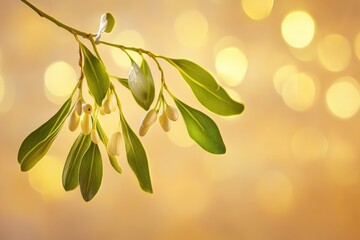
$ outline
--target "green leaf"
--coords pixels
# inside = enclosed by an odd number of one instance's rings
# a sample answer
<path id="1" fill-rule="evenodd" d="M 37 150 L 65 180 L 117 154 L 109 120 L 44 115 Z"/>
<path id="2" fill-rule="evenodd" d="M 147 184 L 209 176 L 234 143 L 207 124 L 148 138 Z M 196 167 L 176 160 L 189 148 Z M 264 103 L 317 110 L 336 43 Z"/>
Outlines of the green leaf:
<path id="1" fill-rule="evenodd" d="M 142 189 L 146 192 L 153 193 L 152 187 L 149 170 L 147 157 L 144 149 L 140 141 L 136 135 L 132 130 L 126 121 L 123 115 L 121 115 L 121 124 L 124 137 L 125 144 L 128 163 L 135 174 L 137 178 Z"/>
<path id="2" fill-rule="evenodd" d="M 72 146 L 66 160 L 65 165 L 63 170 L 62 179 L 63 186 L 66 191 L 69 191 L 74 189 L 78 186 L 79 182 L 79 172 L 81 161 L 88 149 L 91 143 L 91 139 L 90 134 L 85 136 L 81 132 L 80 134 Z"/>
<path id="3" fill-rule="evenodd" d="M 130 91 L 128 80 L 129 79 L 117 77 L 115 76 L 110 76 L 115 79 L 121 84 L 125 87 L 129 89 Z"/>
<path id="4" fill-rule="evenodd" d="M 147 109 L 146 109 L 147 111 L 153 102 L 155 97 L 155 91 L 154 82 L 150 67 L 149 66 L 145 58 L 142 55 L 142 63 L 140 68 L 144 75 L 147 80 L 148 88 L 148 94 Z"/>
<path id="5" fill-rule="evenodd" d="M 104 66 L 98 58 L 94 55 L 91 52 L 85 45 L 81 44 L 81 48 L 83 52 L 84 56 L 84 65 L 83 69 L 87 82 L 87 84 L 92 95 L 95 99 L 98 106 L 102 106 L 102 102 L 106 95 L 109 88 L 110 82 L 108 75 Z"/>
<path id="6" fill-rule="evenodd" d="M 90 146 L 83 158 L 81 162 L 79 176 L 79 180 L 80 188 L 82 196 L 85 201 L 89 201 L 95 196 L 99 189 L 101 184 L 103 171 L 101 154 L 99 150 L 98 145 L 91 142 Z"/>
<path id="7" fill-rule="evenodd" d="M 107 26 L 105 30 L 105 32 L 110 33 L 112 30 L 115 24 L 115 20 L 113 16 L 111 15 L 113 14 L 107 13 L 106 14 Z"/>
<path id="8" fill-rule="evenodd" d="M 64 104 L 56 114 L 49 120 L 37 129 L 30 134 L 22 143 L 19 150 L 18 155 L 18 162 L 20 163 L 22 171 L 27 171 L 31 169 L 47 152 L 50 147 L 57 136 L 70 112 L 71 98 L 64 103 Z"/>
<path id="9" fill-rule="evenodd" d="M 225 116 L 240 114 L 244 109 L 244 105 L 240 103 L 233 100 L 222 87 L 218 85 L 218 84 L 212 75 L 207 71 L 198 65 L 190 61 L 182 59 L 169 59 L 165 58 L 168 62 L 174 66 L 181 74 L 184 79 L 190 87 L 200 103 L 211 111 L 217 114 Z"/>
<path id="10" fill-rule="evenodd" d="M 102 141 L 105 147 L 105 149 L 108 143 L 108 138 L 102 127 L 98 121 L 97 121 L 96 125 L 97 127 L 97 131 L 99 135 L 100 140 Z M 118 163 L 117 158 L 114 156 L 112 156 L 108 155 L 110 162 L 112 166 L 117 172 L 121 174 L 122 172 L 122 170 Z"/>
<path id="11" fill-rule="evenodd" d="M 148 110 L 150 107 L 152 103 L 154 98 L 152 95 L 152 91 L 154 91 L 154 85 L 150 70 L 149 68 L 147 73 L 144 73 L 140 67 L 132 60 L 132 66 L 129 72 L 128 79 L 129 88 L 132 93 L 134 98 L 139 105 L 140 106 L 146 110 Z M 144 61 L 143 64 L 141 65 L 144 65 Z M 146 64 L 145 67 L 143 68 L 146 68 Z M 151 76 L 151 78 L 148 77 Z"/>
<path id="12" fill-rule="evenodd" d="M 187 128 L 187 130 L 191 138 L 201 146 L 205 150 L 211 153 L 216 154 L 223 154 L 226 152 L 226 148 L 221 136 L 220 132 L 217 126 L 213 120 L 209 117 L 203 113 L 187 105 L 174 97 L 174 100 L 182 115 Z"/>

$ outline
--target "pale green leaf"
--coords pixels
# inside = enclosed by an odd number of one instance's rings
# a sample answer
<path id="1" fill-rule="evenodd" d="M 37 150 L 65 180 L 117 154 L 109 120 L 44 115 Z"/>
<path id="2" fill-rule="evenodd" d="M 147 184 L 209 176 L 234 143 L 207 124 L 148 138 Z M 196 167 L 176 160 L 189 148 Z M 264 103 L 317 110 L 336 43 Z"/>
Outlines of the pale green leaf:
<path id="1" fill-rule="evenodd" d="M 66 160 L 64 167 L 62 176 L 62 180 L 63 186 L 66 191 L 69 191 L 74 189 L 78 186 L 79 182 L 79 171 L 81 162 L 91 143 L 91 139 L 90 134 L 85 136 L 81 132 L 80 134 L 72 146 Z"/>
<path id="2" fill-rule="evenodd" d="M 94 97 L 96 102 L 98 106 L 102 106 L 102 102 L 106 95 L 110 85 L 109 77 L 104 66 L 100 60 L 94 55 L 91 52 L 85 45 L 81 44 L 81 48 L 84 55 L 84 65 L 83 69 L 91 95 Z"/>
<path id="3" fill-rule="evenodd" d="M 37 129 L 30 134 L 22 143 L 19 150 L 18 155 L 18 162 L 20 163 L 22 171 L 27 171 L 31 169 L 47 152 L 50 147 L 57 136 L 70 112 L 71 99 L 68 99 L 56 114 L 49 120 Z"/>
<path id="4" fill-rule="evenodd" d="M 244 109 L 244 105 L 240 103 L 233 100 L 222 87 L 218 85 L 218 84 L 212 75 L 207 71 L 198 65 L 190 61 L 182 59 L 169 59 L 165 58 L 168 62 L 172 64 L 180 73 L 192 90 L 199 102 L 211 111 L 217 114 L 225 116 L 234 115 L 242 113 Z"/>
<path id="5" fill-rule="evenodd" d="M 135 174 L 137 178 L 142 189 L 147 192 L 151 193 L 153 192 L 152 187 L 146 153 L 140 141 L 136 135 L 130 127 L 126 121 L 123 115 L 121 115 L 121 123 L 125 144 L 128 163 Z"/>
<path id="6" fill-rule="evenodd" d="M 106 149 L 108 142 L 108 138 L 105 132 L 99 122 L 97 121 L 96 125 L 97 127 L 97 131 L 99 135 L 100 140 L 102 141 Z M 112 166 L 118 173 L 122 173 L 122 170 L 120 166 L 116 157 L 108 155 L 110 162 Z"/>
<path id="7" fill-rule="evenodd" d="M 101 153 L 100 152 L 97 144 L 91 142 L 90 146 L 84 156 L 81 162 L 79 176 L 79 180 L 80 188 L 82 196 L 85 201 L 89 201 L 95 196 L 99 189 L 101 184 L 103 172 Z"/>
<path id="8" fill-rule="evenodd" d="M 113 16 L 111 15 L 113 14 L 107 13 L 106 14 L 107 25 L 105 31 L 105 32 L 110 33 L 112 30 L 115 24 L 115 20 Z"/>
<path id="9" fill-rule="evenodd" d="M 174 97 L 174 100 L 180 112 L 183 117 L 188 132 L 191 138 L 201 146 L 205 150 L 211 153 L 216 154 L 223 154 L 226 152 L 226 148 L 218 128 L 214 121 L 209 117 L 203 113 L 187 105 Z"/>
<path id="10" fill-rule="evenodd" d="M 155 89 L 154 82 L 150 67 L 149 66 L 145 58 L 142 55 L 142 63 L 140 68 L 144 75 L 147 81 L 148 87 L 148 98 L 146 104 L 146 108 L 144 109 L 148 110 L 152 103 L 153 103 L 155 95 Z"/>

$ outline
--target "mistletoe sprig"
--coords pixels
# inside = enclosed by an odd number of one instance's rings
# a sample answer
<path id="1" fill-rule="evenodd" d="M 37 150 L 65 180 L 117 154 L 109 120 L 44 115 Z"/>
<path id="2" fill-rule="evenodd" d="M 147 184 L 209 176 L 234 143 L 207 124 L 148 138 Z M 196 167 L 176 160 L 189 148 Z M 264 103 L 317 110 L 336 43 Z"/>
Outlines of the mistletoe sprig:
<path id="1" fill-rule="evenodd" d="M 203 149 L 214 154 L 223 154 L 227 151 L 219 130 L 214 121 L 202 112 L 188 105 L 176 97 L 167 86 L 164 73 L 159 59 L 166 61 L 177 69 L 200 103 L 209 110 L 216 114 L 226 116 L 243 113 L 244 105 L 233 100 L 208 71 L 195 63 L 184 59 L 175 59 L 155 54 L 145 49 L 129 47 L 100 40 L 103 33 L 111 33 L 116 20 L 108 12 L 101 17 L 99 31 L 95 34 L 87 33 L 66 25 L 40 10 L 26 0 L 20 0 L 41 16 L 49 20 L 72 34 L 79 46 L 79 59 L 80 75 L 79 80 L 69 98 L 55 115 L 28 136 L 23 142 L 18 153 L 18 160 L 22 171 L 29 171 L 38 161 L 43 158 L 61 130 L 67 119 L 70 131 L 74 131 L 81 125 L 81 131 L 72 146 L 65 162 L 62 178 L 63 187 L 67 191 L 73 190 L 79 186 L 83 199 L 88 202 L 95 196 L 100 187 L 103 173 L 102 158 L 99 146 L 100 142 L 105 146 L 111 166 L 119 173 L 123 172 L 117 160 L 124 141 L 128 163 L 135 174 L 142 189 L 149 193 L 153 192 L 146 152 L 137 135 L 131 128 L 126 119 L 122 110 L 123 106 L 115 86 L 115 81 L 119 83 L 130 91 L 138 105 L 147 111 L 141 121 L 138 136 L 145 136 L 157 119 L 165 132 L 169 131 L 171 127 L 171 122 L 178 119 L 178 109 L 183 118 L 190 137 Z M 127 78 L 121 78 L 111 74 L 107 70 L 96 46 L 100 44 L 119 49 L 128 56 L 131 62 L 131 67 Z M 101 115 L 110 114 L 118 111 L 119 117 L 119 125 L 109 139 L 100 124 Z M 156 64 L 161 76 L 158 96 L 155 102 L 155 85 L 150 67 L 144 55 L 149 57 Z M 92 100 L 86 101 L 83 96 L 84 78 L 88 87 Z M 141 66 L 134 61 L 128 52 L 135 52 L 141 56 Z M 92 51 L 80 39 L 81 37 L 91 45 Z M 175 105 L 169 105 L 168 98 L 172 99 Z"/>

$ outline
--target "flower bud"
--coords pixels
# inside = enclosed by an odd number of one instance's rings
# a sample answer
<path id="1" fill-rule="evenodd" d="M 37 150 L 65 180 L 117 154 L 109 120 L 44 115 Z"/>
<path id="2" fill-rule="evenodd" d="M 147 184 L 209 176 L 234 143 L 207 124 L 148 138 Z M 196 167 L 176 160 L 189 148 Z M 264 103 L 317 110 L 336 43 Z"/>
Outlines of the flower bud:
<path id="1" fill-rule="evenodd" d="M 144 127 L 142 124 L 139 129 L 139 135 L 142 137 L 146 135 L 150 128 L 151 127 Z"/>
<path id="2" fill-rule="evenodd" d="M 113 133 L 108 142 L 107 147 L 107 151 L 110 156 L 116 156 L 120 155 L 121 142 L 122 134 L 118 131 L 114 133 Z"/>
<path id="3" fill-rule="evenodd" d="M 144 128 L 148 128 L 154 124 L 157 118 L 157 111 L 154 109 L 152 109 L 148 111 L 144 116 L 141 122 L 141 126 L 146 127 Z"/>
<path id="4" fill-rule="evenodd" d="M 96 129 L 94 129 L 91 133 L 91 139 L 94 144 L 98 144 L 99 143 L 99 139 L 98 134 Z"/>
<path id="5" fill-rule="evenodd" d="M 178 112 L 176 108 L 172 106 L 169 106 L 169 104 L 166 108 L 166 115 L 169 119 L 173 121 L 177 121 L 178 119 Z"/>
<path id="6" fill-rule="evenodd" d="M 105 100 L 103 103 L 103 110 L 105 114 L 110 114 L 111 112 L 110 100 L 111 99 L 107 98 L 103 100 Z"/>
<path id="7" fill-rule="evenodd" d="M 100 106 L 99 111 L 101 115 L 106 115 L 106 114 L 103 107 L 101 107 Z"/>
<path id="8" fill-rule="evenodd" d="M 79 99 L 76 104 L 76 107 L 75 108 L 78 115 L 79 116 L 81 116 L 82 112 L 82 108 L 83 100 L 81 99 Z"/>
<path id="9" fill-rule="evenodd" d="M 81 126 L 83 134 L 86 135 L 90 134 L 92 127 L 91 115 L 87 114 L 83 114 L 81 120 Z"/>
<path id="10" fill-rule="evenodd" d="M 110 104 L 111 112 L 115 112 L 117 108 L 117 102 L 116 97 L 114 93 L 111 93 L 109 98 L 110 100 Z"/>
<path id="11" fill-rule="evenodd" d="M 68 125 L 70 131 L 74 131 L 76 130 L 78 126 L 80 121 L 80 117 L 77 112 L 78 111 L 74 110 L 73 111 L 69 120 Z"/>
<path id="12" fill-rule="evenodd" d="M 162 112 L 161 116 L 159 117 L 159 121 L 161 126 L 165 132 L 168 132 L 171 128 L 171 123 L 165 112 Z"/>
<path id="13" fill-rule="evenodd" d="M 83 104 L 82 107 L 83 112 L 88 115 L 91 114 L 92 110 L 92 106 L 89 104 Z"/>

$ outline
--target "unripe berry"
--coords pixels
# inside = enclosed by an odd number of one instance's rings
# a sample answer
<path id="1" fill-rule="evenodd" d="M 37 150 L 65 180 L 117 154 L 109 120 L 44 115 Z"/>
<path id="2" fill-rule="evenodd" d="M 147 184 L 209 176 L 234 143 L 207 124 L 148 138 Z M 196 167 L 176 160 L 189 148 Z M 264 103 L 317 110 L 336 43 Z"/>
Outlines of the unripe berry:
<path id="1" fill-rule="evenodd" d="M 99 139 L 98 134 L 95 128 L 91 133 L 91 139 L 94 144 L 98 144 L 99 143 Z"/>
<path id="2" fill-rule="evenodd" d="M 82 108 L 83 100 L 81 99 L 79 99 L 76 104 L 75 108 L 78 115 L 79 116 L 81 116 L 82 112 Z"/>
<path id="3" fill-rule="evenodd" d="M 86 135 L 90 134 L 92 127 L 91 115 L 87 114 L 83 114 L 81 120 L 81 125 L 83 134 Z"/>
<path id="4" fill-rule="evenodd" d="M 166 115 L 169 119 L 173 121 L 177 121 L 178 119 L 178 112 L 176 108 L 172 106 L 169 106 L 169 104 L 166 108 Z"/>
<path id="5" fill-rule="evenodd" d="M 151 127 L 145 127 L 142 125 L 140 125 L 139 131 L 139 135 L 142 137 L 146 135 L 150 128 Z"/>
<path id="6" fill-rule="evenodd" d="M 141 126 L 146 127 L 144 128 L 148 128 L 154 124 L 157 118 L 157 111 L 154 109 L 152 109 L 148 111 L 144 116 L 141 122 Z"/>
<path id="7" fill-rule="evenodd" d="M 88 115 L 91 114 L 92 110 L 92 106 L 89 104 L 83 104 L 82 107 L 84 113 Z"/>
<path id="8" fill-rule="evenodd" d="M 162 112 L 161 116 L 159 117 L 159 121 L 161 126 L 165 132 L 168 132 L 171 128 L 171 123 L 167 116 L 165 112 Z"/>
<path id="9" fill-rule="evenodd" d="M 121 144 L 122 134 L 118 131 L 114 133 L 113 133 L 108 142 L 107 147 L 107 151 L 110 156 L 119 156 L 120 154 Z"/>
<path id="10" fill-rule="evenodd" d="M 74 131 L 76 130 L 78 126 L 80 121 L 80 117 L 75 109 L 72 113 L 69 120 L 68 125 L 70 131 Z"/>

